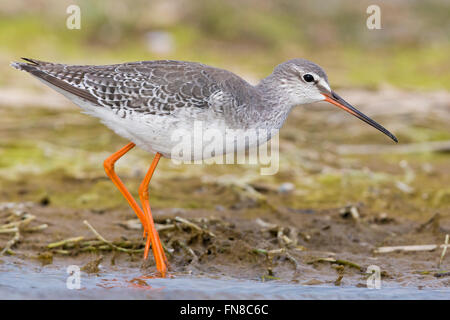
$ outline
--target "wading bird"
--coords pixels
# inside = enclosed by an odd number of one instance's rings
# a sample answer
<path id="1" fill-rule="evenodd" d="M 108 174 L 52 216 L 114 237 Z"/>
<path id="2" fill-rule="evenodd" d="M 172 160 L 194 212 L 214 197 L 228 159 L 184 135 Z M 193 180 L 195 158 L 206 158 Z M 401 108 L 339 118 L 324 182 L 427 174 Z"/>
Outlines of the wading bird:
<path id="1" fill-rule="evenodd" d="M 248 130 L 253 129 L 280 130 L 293 106 L 322 101 L 326 101 L 348 112 L 382 132 L 396 142 L 397 138 L 382 126 L 359 111 L 331 90 L 326 73 L 321 67 L 305 59 L 293 59 L 278 65 L 271 74 L 254 86 L 232 72 L 198 63 L 168 60 L 135 62 L 112 65 L 65 65 L 24 58 L 25 63 L 15 62 L 11 66 L 28 72 L 50 87 L 62 94 L 83 109 L 85 113 L 100 119 L 102 123 L 130 142 L 103 162 L 106 173 L 126 199 L 142 223 L 146 240 L 144 259 L 146 259 L 151 245 L 155 259 L 157 270 L 164 276 L 167 271 L 167 260 L 154 224 L 149 203 L 148 185 L 161 156 L 169 158 L 173 157 L 171 151 L 174 146 L 171 136 L 174 131 L 181 128 L 189 130 L 195 121 L 202 121 L 205 128 L 214 128 L 224 132 L 229 128 Z M 139 188 L 140 207 L 115 172 L 114 167 L 115 162 L 136 145 L 145 150 L 156 154 Z M 244 148 L 264 142 L 258 140 L 248 143 Z M 193 158 L 203 157 L 194 154 Z M 264 140 L 270 139 L 267 135 Z"/>

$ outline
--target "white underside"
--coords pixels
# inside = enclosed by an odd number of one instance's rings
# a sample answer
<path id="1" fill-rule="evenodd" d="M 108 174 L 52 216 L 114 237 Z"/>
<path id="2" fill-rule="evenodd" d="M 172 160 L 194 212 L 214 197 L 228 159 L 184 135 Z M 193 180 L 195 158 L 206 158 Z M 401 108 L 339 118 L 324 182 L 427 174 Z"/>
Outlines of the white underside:
<path id="1" fill-rule="evenodd" d="M 219 118 L 210 110 L 200 109 L 197 113 L 193 114 L 182 109 L 174 115 L 163 116 L 157 115 L 146 115 L 137 112 L 129 113 L 123 118 L 112 110 L 101 106 L 96 106 L 91 103 L 38 78 L 47 85 L 65 96 L 84 110 L 86 114 L 99 118 L 101 122 L 120 136 L 134 143 L 142 149 L 152 153 L 160 152 L 164 157 L 185 160 L 196 160 L 205 159 L 231 152 L 238 152 L 266 142 L 275 132 L 255 134 L 255 130 L 239 131 L 231 131 L 226 125 L 224 120 Z"/>

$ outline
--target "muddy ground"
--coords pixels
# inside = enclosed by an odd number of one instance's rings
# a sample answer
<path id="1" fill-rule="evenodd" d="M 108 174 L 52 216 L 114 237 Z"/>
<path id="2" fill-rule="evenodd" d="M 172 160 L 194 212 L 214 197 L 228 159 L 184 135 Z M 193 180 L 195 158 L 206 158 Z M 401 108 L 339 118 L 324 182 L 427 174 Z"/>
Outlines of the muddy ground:
<path id="1" fill-rule="evenodd" d="M 323 104 L 297 108 L 281 131 L 279 173 L 271 176 L 261 176 L 257 165 L 176 165 L 166 159 L 162 160 L 150 185 L 151 205 L 170 262 L 170 275 L 189 274 L 208 277 L 229 277 L 262 281 L 281 281 L 309 285 L 366 286 L 368 265 L 380 266 L 382 280 L 386 285 L 422 288 L 450 287 L 450 258 L 448 252 L 441 260 L 442 248 L 408 252 L 376 253 L 377 247 L 388 246 L 443 244 L 450 231 L 450 127 L 450 98 L 447 92 L 405 92 L 383 87 L 380 91 L 342 90 L 341 95 L 396 134 L 400 142 L 396 147 L 383 135 L 341 111 Z M 126 142 L 90 117 L 80 114 L 76 106 L 62 102 L 60 106 L 30 97 L 40 104 L 9 101 L 0 108 L 0 263 L 7 261 L 62 265 L 73 264 L 84 266 L 84 272 L 105 273 L 114 265 L 141 270 L 142 274 L 155 274 L 154 259 L 142 262 L 142 232 L 133 212 L 103 172 L 102 161 Z M 117 171 L 134 196 L 152 156 L 140 150 L 134 150 L 116 164 Z M 88 222 L 108 243 L 102 241 L 83 221 Z"/>

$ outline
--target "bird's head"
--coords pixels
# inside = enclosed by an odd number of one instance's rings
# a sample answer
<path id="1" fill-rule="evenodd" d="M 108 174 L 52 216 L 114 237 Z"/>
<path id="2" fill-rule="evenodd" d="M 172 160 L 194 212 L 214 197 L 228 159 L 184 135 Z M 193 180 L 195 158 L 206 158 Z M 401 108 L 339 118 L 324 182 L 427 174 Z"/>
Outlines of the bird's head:
<path id="1" fill-rule="evenodd" d="M 328 102 L 344 110 L 370 125 L 382 132 L 396 142 L 398 142 L 397 138 L 385 128 L 358 110 L 347 102 L 333 91 L 332 91 L 328 82 L 328 78 L 324 70 L 316 64 L 304 59 L 294 59 L 285 62 L 277 66 L 271 76 L 272 80 L 276 82 L 276 87 L 284 97 L 288 99 L 288 103 L 292 105 L 299 105 L 322 101 Z"/>

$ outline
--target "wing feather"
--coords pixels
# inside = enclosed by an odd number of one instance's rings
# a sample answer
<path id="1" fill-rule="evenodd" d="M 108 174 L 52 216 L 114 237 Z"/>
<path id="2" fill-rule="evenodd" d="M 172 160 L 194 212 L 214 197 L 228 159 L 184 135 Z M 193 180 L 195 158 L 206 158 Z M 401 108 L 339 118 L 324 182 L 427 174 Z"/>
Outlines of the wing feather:
<path id="1" fill-rule="evenodd" d="M 115 65 L 91 66 L 55 64 L 32 59 L 24 59 L 29 63 L 14 63 L 13 66 L 21 70 L 25 70 L 35 76 L 96 105 L 116 110 L 123 109 L 147 114 L 164 115 L 175 113 L 181 107 L 185 111 L 197 112 L 201 109 L 208 108 L 218 113 L 224 113 L 224 109 L 245 105 L 247 101 L 242 97 L 237 97 L 233 91 L 234 87 L 244 87 L 248 90 L 254 89 L 248 83 L 231 72 L 197 63 L 167 60 L 135 62 Z"/>

